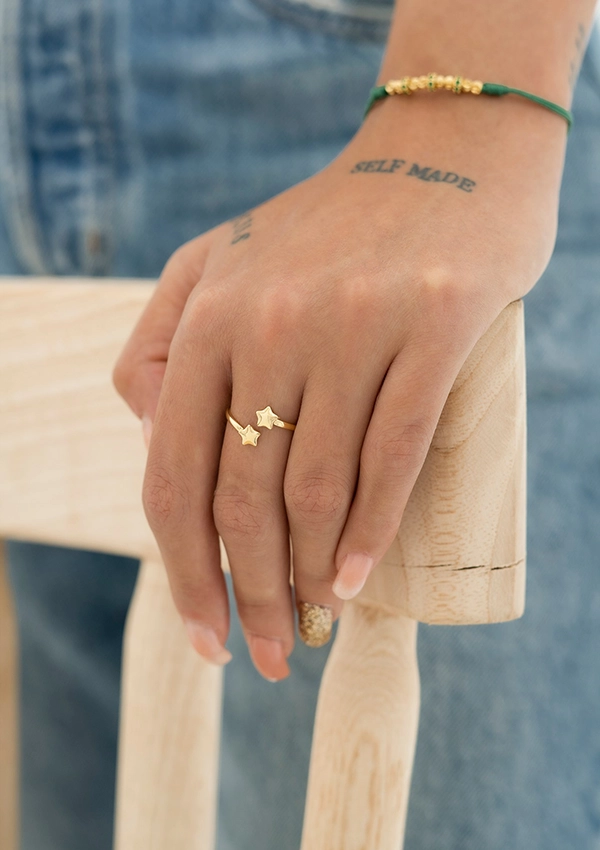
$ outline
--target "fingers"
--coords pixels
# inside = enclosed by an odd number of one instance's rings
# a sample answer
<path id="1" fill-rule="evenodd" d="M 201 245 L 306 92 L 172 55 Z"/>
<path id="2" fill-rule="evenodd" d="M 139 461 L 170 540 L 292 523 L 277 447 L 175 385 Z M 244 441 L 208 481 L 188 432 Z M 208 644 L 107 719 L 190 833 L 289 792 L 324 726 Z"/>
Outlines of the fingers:
<path id="1" fill-rule="evenodd" d="M 371 362 L 367 373 L 361 374 L 361 364 L 348 362 L 342 372 L 332 366 L 313 371 L 305 386 L 299 418 L 291 445 L 284 485 L 285 500 L 292 540 L 295 594 L 299 617 L 299 634 L 308 645 L 320 646 L 329 639 L 332 622 L 340 615 L 342 604 L 331 588 L 336 575 L 335 562 L 336 548 L 347 518 L 357 479 L 360 450 L 376 394 L 385 371 L 382 365 L 380 375 Z"/>
<path id="2" fill-rule="evenodd" d="M 144 439 L 148 445 L 171 342 L 190 293 L 201 277 L 204 265 L 215 231 L 210 231 L 181 246 L 168 260 L 152 295 L 119 356 L 113 370 L 112 378 L 114 386 L 134 412 L 142 421 Z"/>
<path id="3" fill-rule="evenodd" d="M 290 443 L 294 432 L 274 426 L 271 430 L 258 424 L 257 411 L 270 406 L 279 417 L 288 422 L 295 422 L 302 392 L 302 380 L 276 358 L 267 355 L 262 361 L 255 348 L 252 358 L 240 356 L 233 365 L 231 413 L 242 427 L 249 425 L 257 432 L 256 445 L 244 443 L 232 423 L 226 422 L 219 473 L 213 504 L 215 523 L 227 551 L 239 616 L 253 662 L 261 674 L 272 682 L 289 676 L 287 660 L 294 647 L 294 621 L 290 580 L 290 542 L 282 485 Z M 225 407 L 221 413 L 225 422 Z"/>
<path id="4" fill-rule="evenodd" d="M 172 341 L 156 413 L 143 484 L 143 506 L 166 567 L 174 602 L 186 624 L 192 644 L 206 659 L 219 664 L 225 663 L 231 657 L 223 647 L 229 630 L 229 612 L 226 586 L 220 562 L 219 540 L 212 513 L 212 499 L 216 483 L 225 423 L 223 412 L 230 401 L 230 383 L 221 330 L 222 306 L 210 292 L 197 290 L 188 301 Z"/>
<path id="5" fill-rule="evenodd" d="M 424 351 L 416 345 L 407 345 L 392 362 L 379 393 L 360 454 L 360 468 L 357 489 L 335 556 L 338 573 L 332 589 L 340 599 L 351 599 L 360 591 L 370 572 L 389 548 L 397 533 L 406 504 L 424 462 L 445 402 L 465 357 L 450 356 L 440 345 L 439 351 Z"/>

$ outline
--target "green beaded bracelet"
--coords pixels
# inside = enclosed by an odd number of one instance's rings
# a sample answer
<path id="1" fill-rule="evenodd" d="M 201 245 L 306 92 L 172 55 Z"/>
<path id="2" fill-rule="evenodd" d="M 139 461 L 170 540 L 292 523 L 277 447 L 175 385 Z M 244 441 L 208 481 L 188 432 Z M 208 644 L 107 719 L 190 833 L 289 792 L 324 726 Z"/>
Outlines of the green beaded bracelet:
<path id="1" fill-rule="evenodd" d="M 539 96 L 519 89 L 500 84 L 469 80 L 459 76 L 444 76 L 434 72 L 416 77 L 404 77 L 373 88 L 370 93 L 363 119 L 368 113 L 375 102 L 385 97 L 396 94 L 411 94 L 415 91 L 421 89 L 431 91 L 444 88 L 457 94 L 465 92 L 477 95 L 484 94 L 495 96 L 502 96 L 510 93 L 519 95 L 539 104 L 561 116 L 567 121 L 569 133 L 573 123 L 572 113 L 559 105 Z"/>

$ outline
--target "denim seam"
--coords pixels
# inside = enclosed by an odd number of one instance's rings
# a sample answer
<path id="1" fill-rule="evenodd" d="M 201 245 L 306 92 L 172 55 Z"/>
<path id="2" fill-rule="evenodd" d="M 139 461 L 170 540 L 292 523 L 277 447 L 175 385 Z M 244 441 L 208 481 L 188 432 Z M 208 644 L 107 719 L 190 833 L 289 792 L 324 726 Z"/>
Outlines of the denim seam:
<path id="1" fill-rule="evenodd" d="M 92 15 L 93 29 L 91 36 L 93 40 L 90 53 L 93 58 L 91 65 L 93 85 L 93 112 L 97 127 L 98 135 L 91 147 L 94 160 L 94 178 L 90 200 L 90 226 L 107 233 L 106 252 L 104 258 L 104 273 L 108 273 L 110 262 L 109 257 L 113 241 L 113 219 L 112 210 L 115 206 L 116 186 L 114 171 L 116 160 L 114 132 L 110 118 L 110 111 L 107 90 L 107 81 L 106 64 L 103 60 L 102 40 L 103 0 L 92 0 L 94 6 Z M 97 150 L 99 145 L 105 148 L 107 162 L 102 163 Z M 84 263 L 90 260 L 85 243 L 87 232 L 83 234 Z M 103 197 L 102 174 L 104 170 L 106 181 L 106 190 Z"/>
<path id="2" fill-rule="evenodd" d="M 0 148 L 0 178 L 5 190 L 6 225 L 15 251 L 28 274 L 46 275 L 52 273 L 45 248 L 39 220 L 35 212 L 32 173 L 27 154 L 26 137 L 26 121 L 24 95 L 20 84 L 22 78 L 20 66 L 20 0 L 5 0 L 0 15 L 0 113 L 4 118 L 0 123 L 0 132 L 5 136 Z"/>

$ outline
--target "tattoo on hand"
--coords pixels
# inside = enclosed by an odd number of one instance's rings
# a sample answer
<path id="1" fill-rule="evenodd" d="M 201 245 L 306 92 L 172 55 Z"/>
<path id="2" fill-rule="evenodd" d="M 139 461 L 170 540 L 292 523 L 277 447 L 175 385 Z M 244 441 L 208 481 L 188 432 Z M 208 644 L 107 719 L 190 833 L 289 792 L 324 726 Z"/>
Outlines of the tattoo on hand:
<path id="1" fill-rule="evenodd" d="M 466 192 L 472 192 L 476 182 L 466 177 L 461 176 L 455 172 L 438 170 L 431 167 L 420 167 L 419 164 L 413 162 L 409 167 L 404 168 L 406 161 L 402 159 L 385 159 L 381 160 L 371 160 L 358 162 L 349 173 L 384 173 L 389 174 L 402 171 L 404 176 L 415 177 L 426 182 L 433 182 L 450 184 Z"/>
<path id="2" fill-rule="evenodd" d="M 575 56 L 570 63 L 568 81 L 572 89 L 576 82 L 586 45 L 586 29 L 583 23 L 579 23 L 575 40 L 575 48 L 576 52 Z"/>
<path id="3" fill-rule="evenodd" d="M 237 217 L 232 220 L 232 225 L 233 229 L 232 238 L 230 244 L 232 245 L 244 240 L 250 238 L 250 230 L 252 223 L 252 214 L 250 210 L 242 215 Z"/>

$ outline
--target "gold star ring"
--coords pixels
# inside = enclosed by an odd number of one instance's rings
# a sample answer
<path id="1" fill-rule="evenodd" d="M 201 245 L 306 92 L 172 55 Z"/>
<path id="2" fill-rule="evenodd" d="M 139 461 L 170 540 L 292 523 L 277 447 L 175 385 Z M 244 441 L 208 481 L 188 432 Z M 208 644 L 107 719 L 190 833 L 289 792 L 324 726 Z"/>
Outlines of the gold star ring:
<path id="1" fill-rule="evenodd" d="M 257 422 L 259 427 L 263 426 L 272 429 L 274 425 L 278 427 L 290 430 L 295 430 L 295 424 L 283 421 L 275 414 L 270 406 L 268 406 L 263 409 L 256 411 L 257 417 Z"/>
<path id="2" fill-rule="evenodd" d="M 295 430 L 295 424 L 283 421 L 275 414 L 270 406 L 268 406 L 262 410 L 256 411 L 258 426 L 272 429 L 274 425 L 278 427 L 290 430 Z M 226 410 L 226 418 L 231 423 L 241 436 L 243 445 L 252 445 L 256 446 L 260 433 L 250 425 L 242 427 L 240 423 L 235 420 L 231 413 L 230 408 Z"/>

